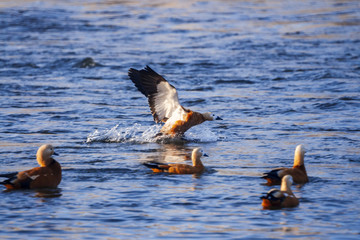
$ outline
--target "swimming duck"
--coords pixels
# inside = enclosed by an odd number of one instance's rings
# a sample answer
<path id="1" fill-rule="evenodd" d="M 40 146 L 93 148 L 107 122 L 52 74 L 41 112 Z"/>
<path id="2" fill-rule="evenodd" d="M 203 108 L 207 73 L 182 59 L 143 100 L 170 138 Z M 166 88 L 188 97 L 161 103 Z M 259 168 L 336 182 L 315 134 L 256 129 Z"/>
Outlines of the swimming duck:
<path id="1" fill-rule="evenodd" d="M 202 156 L 206 156 L 208 155 L 204 154 L 201 148 L 195 148 L 192 152 L 192 165 L 174 163 L 172 164 L 153 162 L 147 162 L 143 163 L 146 167 L 151 168 L 154 172 L 158 173 L 159 172 L 165 172 L 177 174 L 197 174 L 202 173 L 205 169 L 205 168 L 200 159 Z"/>
<path id="2" fill-rule="evenodd" d="M 287 175 L 282 178 L 281 186 L 280 190 L 276 189 L 271 189 L 266 195 L 266 196 L 261 197 L 262 201 L 262 205 L 264 209 L 275 209 L 286 208 L 295 207 L 299 205 L 299 201 L 296 197 L 291 190 L 292 181 L 292 177 L 289 175 Z"/>
<path id="3" fill-rule="evenodd" d="M 267 184 L 268 186 L 275 185 L 279 185 L 281 182 L 282 177 L 286 175 L 291 175 L 295 184 L 303 184 L 309 182 L 308 178 L 304 163 L 304 156 L 306 152 L 304 147 L 302 146 L 304 145 L 298 145 L 296 148 L 294 156 L 294 163 L 292 168 L 277 168 L 267 173 L 264 173 L 262 177 L 263 178 L 267 180 Z"/>
<path id="4" fill-rule="evenodd" d="M 1 175 L 1 177 L 7 177 L 10 178 L 0 183 L 8 189 L 26 189 L 49 188 L 56 188 L 61 181 L 61 175 L 62 173 L 60 164 L 52 158 L 52 155 L 58 155 L 54 152 L 54 148 L 51 144 L 47 144 L 41 146 L 38 150 L 36 155 L 37 161 L 40 166 L 29 170 L 8 174 Z"/>
<path id="5" fill-rule="evenodd" d="M 195 112 L 185 108 L 179 103 L 178 94 L 174 86 L 170 85 L 167 80 L 153 70 L 148 65 L 144 69 L 138 70 L 130 68 L 128 72 L 128 75 L 139 91 L 147 97 L 151 112 L 156 123 L 163 122 L 165 123 L 161 129 L 159 135 L 164 135 L 172 137 L 181 136 L 189 129 L 194 126 L 202 123 L 205 121 L 221 120 L 222 119 L 208 112 L 204 113 Z"/>

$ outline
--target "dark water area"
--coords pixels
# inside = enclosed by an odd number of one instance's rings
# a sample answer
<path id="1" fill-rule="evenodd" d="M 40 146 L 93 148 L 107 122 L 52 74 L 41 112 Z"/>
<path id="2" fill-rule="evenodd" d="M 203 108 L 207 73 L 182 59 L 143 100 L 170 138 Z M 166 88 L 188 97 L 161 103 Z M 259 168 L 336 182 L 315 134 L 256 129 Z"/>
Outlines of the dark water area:
<path id="1" fill-rule="evenodd" d="M 360 207 L 360 2 L 335 0 L 319 1 L 95 1 L 1 1 L 0 10 L 0 174 L 28 169 L 37 166 L 35 154 L 42 143 L 52 143 L 60 155 L 55 157 L 63 166 L 63 180 L 57 189 L 0 192 L 0 239 L 179 239 L 360 239 Z M 205 123 L 188 130 L 182 143 L 157 143 L 152 139 L 162 126 L 154 124 L 146 99 L 126 76 L 130 67 L 141 69 L 148 64 L 177 88 L 181 104 L 196 111 L 211 111 L 225 120 Z M 273 211 L 262 210 L 260 197 L 270 189 L 260 177 L 265 171 L 281 166 L 292 166 L 294 150 L 297 144 L 303 144 L 307 150 L 305 164 L 311 181 L 303 186 L 293 186 L 294 194 L 300 198 L 300 207 Z M 188 157 L 194 147 L 201 147 L 210 156 L 202 160 L 208 171 L 199 176 L 185 175 L 154 174 L 140 163 L 149 160 L 188 162 Z"/>

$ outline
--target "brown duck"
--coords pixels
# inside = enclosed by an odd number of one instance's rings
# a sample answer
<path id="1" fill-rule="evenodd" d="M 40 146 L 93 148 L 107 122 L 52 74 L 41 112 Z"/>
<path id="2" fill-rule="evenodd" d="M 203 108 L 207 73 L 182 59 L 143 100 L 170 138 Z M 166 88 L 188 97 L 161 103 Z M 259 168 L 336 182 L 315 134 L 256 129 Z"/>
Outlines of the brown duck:
<path id="1" fill-rule="evenodd" d="M 276 189 L 272 189 L 268 192 L 266 196 L 261 197 L 262 201 L 262 205 L 264 209 L 273 209 L 288 208 L 295 207 L 299 205 L 299 201 L 296 197 L 291 190 L 292 181 L 292 177 L 289 175 L 287 175 L 282 178 L 281 188 L 280 190 Z"/>
<path id="2" fill-rule="evenodd" d="M 306 152 L 304 147 L 302 145 L 298 145 L 296 148 L 294 156 L 294 163 L 292 168 L 277 168 L 267 173 L 264 173 L 262 177 L 263 178 L 267 180 L 267 184 L 268 186 L 275 185 L 280 185 L 282 177 L 286 175 L 291 175 L 295 184 L 303 184 L 309 182 L 308 178 L 304 163 L 304 157 Z"/>
<path id="3" fill-rule="evenodd" d="M 52 155 L 57 155 L 54 151 L 53 145 L 47 144 L 41 146 L 38 150 L 36 155 L 38 164 L 41 166 L 32 169 L 16 173 L 8 174 L 1 175 L 1 177 L 8 177 L 8 179 L 0 183 L 8 189 L 26 189 L 49 188 L 56 188 L 61 181 L 62 176 L 62 172 L 60 164 L 52 158 Z"/>

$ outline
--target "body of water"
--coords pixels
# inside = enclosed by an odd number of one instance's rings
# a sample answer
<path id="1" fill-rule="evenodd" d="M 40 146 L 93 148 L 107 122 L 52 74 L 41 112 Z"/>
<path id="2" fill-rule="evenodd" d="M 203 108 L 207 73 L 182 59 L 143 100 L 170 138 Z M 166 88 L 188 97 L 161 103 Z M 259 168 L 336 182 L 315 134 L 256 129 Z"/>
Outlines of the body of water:
<path id="1" fill-rule="evenodd" d="M 292 1 L 164 1 L 160 0 L 146 1 L 22 1 L 0 2 L 0 173 L 24 170 L 37 166 L 35 154 L 40 145 L 51 142 L 60 156 L 55 157 L 63 166 L 63 180 L 55 190 L 0 191 L 0 239 L 173 239 L 177 238 L 196 239 L 360 239 L 360 207 L 360 4 L 358 0 Z M 149 65 L 177 88 L 181 104 L 196 111 L 210 111 L 222 117 L 223 121 L 206 122 L 189 130 L 181 143 L 155 143 L 152 137 L 161 129 L 154 122 L 145 98 L 127 77 L 129 67 L 140 69 Z M 292 166 L 294 150 L 299 143 L 308 150 L 304 159 L 311 182 L 303 186 L 293 186 L 293 192 L 301 200 L 298 208 L 271 211 L 262 209 L 260 197 L 270 189 L 260 177 L 265 171 L 281 166 Z M 194 147 L 200 147 L 210 156 L 202 160 L 208 171 L 199 176 L 185 175 L 154 174 L 140 163 L 149 160 L 186 163 Z"/>

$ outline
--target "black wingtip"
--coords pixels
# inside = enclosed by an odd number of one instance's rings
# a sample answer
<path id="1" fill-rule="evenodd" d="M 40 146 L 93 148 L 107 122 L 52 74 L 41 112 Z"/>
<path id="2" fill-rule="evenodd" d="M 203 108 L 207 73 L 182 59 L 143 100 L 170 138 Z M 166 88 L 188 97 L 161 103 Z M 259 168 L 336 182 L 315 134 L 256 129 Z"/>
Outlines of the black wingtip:
<path id="1" fill-rule="evenodd" d="M 136 87 L 141 93 L 147 97 L 148 97 L 149 93 L 148 92 L 144 87 L 141 80 L 140 72 L 137 70 L 133 68 L 130 68 L 128 71 L 128 76 L 132 82 L 133 82 Z"/>
<path id="2" fill-rule="evenodd" d="M 133 81 L 135 81 L 132 79 L 138 77 L 139 72 L 138 70 L 133 68 L 129 68 L 128 73 L 129 78 Z"/>
<path id="3" fill-rule="evenodd" d="M 147 74 L 158 75 L 160 75 L 152 69 L 149 65 L 146 65 L 143 69 L 139 70 L 133 68 L 129 68 L 128 73 L 129 78 L 131 76 L 132 76 L 136 77 L 138 74 L 146 72 Z"/>
<path id="4" fill-rule="evenodd" d="M 128 71 L 128 75 L 132 74 L 133 72 L 137 71 L 137 70 L 133 68 L 129 68 Z"/>
<path id="5" fill-rule="evenodd" d="M 157 74 L 159 73 L 157 73 L 148 65 L 146 65 L 144 69 L 145 70 L 152 73 Z"/>

